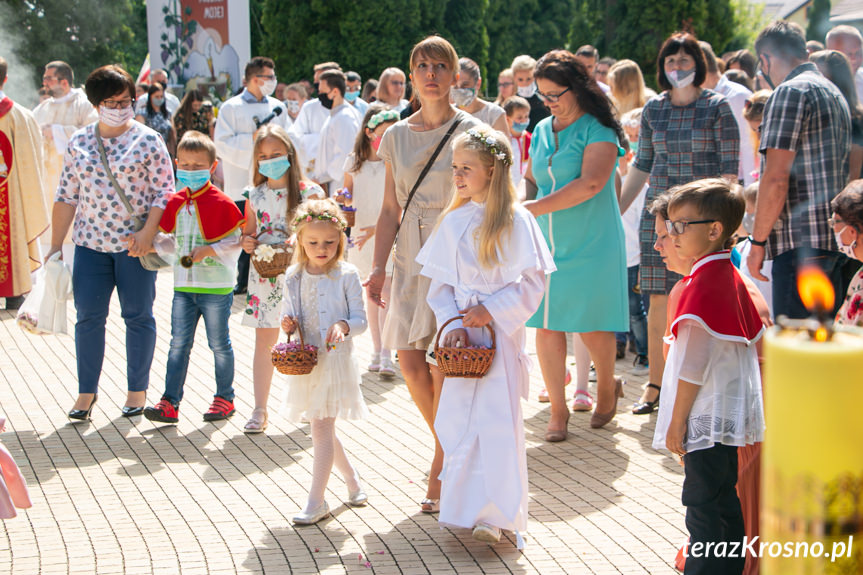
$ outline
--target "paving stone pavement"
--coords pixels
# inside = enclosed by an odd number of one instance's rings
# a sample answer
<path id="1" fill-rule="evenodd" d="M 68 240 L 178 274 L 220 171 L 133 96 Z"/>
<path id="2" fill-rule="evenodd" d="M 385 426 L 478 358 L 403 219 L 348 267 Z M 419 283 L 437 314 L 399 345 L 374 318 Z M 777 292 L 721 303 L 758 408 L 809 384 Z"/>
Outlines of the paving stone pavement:
<path id="1" fill-rule="evenodd" d="M 630 376 L 631 354 L 616 366 L 628 382 L 616 419 L 603 430 L 589 430 L 587 413 L 572 413 L 569 441 L 552 445 L 543 441 L 549 406 L 535 401 L 542 384 L 538 366 L 532 372 L 531 401 L 524 403 L 530 484 L 529 525 L 524 552 L 517 551 L 512 533 L 494 547 L 473 540 L 468 530 L 440 529 L 435 518 L 418 512 L 431 454 L 431 436 L 400 377 L 388 381 L 365 373 L 363 391 L 372 415 L 366 422 L 338 422 L 341 440 L 365 482 L 370 505 L 360 508 L 346 507 L 347 487 L 336 474 L 329 482 L 327 498 L 334 515 L 315 526 L 293 528 L 290 518 L 303 506 L 311 479 L 312 461 L 309 425 L 293 426 L 278 415 L 284 385 L 278 374 L 274 380 L 268 432 L 254 437 L 241 430 L 253 407 L 251 370 L 254 330 L 240 325 L 242 305 L 235 301 L 230 329 L 236 356 L 237 416 L 214 424 L 201 421 L 213 394 L 213 361 L 202 327 L 197 332 L 178 427 L 160 427 L 140 417 L 130 420 L 119 416 L 125 397 L 125 334 L 116 297 L 112 301 L 100 394 L 91 423 L 73 424 L 65 417 L 77 394 L 74 339 L 70 336 L 35 336 L 21 331 L 11 312 L 0 311 L 0 412 L 9 418 L 1 440 L 19 464 L 29 486 L 33 507 L 0 524 L 0 573 L 31 574 L 75 573 L 122 574 L 344 573 L 363 574 L 530 573 L 673 574 L 672 559 L 686 536 L 680 499 L 682 469 L 671 458 L 650 448 L 656 416 L 636 416 L 627 412 L 645 379 Z M 158 338 L 147 403 L 158 401 L 163 386 L 170 335 L 171 273 L 159 274 L 156 307 Z M 357 338 L 358 360 L 365 366 L 372 350 L 368 332 Z M 70 303 L 70 331 L 75 313 Z"/>

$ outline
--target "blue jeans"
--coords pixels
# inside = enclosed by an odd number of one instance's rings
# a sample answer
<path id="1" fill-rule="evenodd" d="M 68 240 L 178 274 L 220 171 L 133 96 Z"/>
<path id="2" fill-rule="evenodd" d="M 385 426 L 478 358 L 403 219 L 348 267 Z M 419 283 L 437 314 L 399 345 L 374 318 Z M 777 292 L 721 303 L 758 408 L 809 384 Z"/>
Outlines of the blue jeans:
<path id="1" fill-rule="evenodd" d="M 647 320 L 643 294 L 635 292 L 635 288 L 638 284 L 639 272 L 639 266 L 635 265 L 627 268 L 628 278 L 628 290 L 630 321 L 630 333 L 634 339 L 636 344 L 636 353 L 639 355 L 647 356 Z M 625 343 L 628 334 L 623 332 L 618 332 L 616 335 L 616 341 Z"/>
<path id="2" fill-rule="evenodd" d="M 215 365 L 216 395 L 230 401 L 234 398 L 233 380 L 234 376 L 234 355 L 230 339 L 228 322 L 233 299 L 232 293 L 222 295 L 214 294 L 190 293 L 175 291 L 172 309 L 172 337 L 167 361 L 165 391 L 163 396 L 177 406 L 182 399 L 184 383 L 186 378 L 190 355 L 199 318 L 203 316 L 209 348 L 213 351 Z"/>
<path id="3" fill-rule="evenodd" d="M 116 286 L 126 331 L 127 384 L 129 391 L 143 391 L 148 388 L 150 371 L 156 340 L 156 325 L 152 310 L 155 293 L 156 272 L 145 270 L 137 258 L 130 257 L 126 251 L 115 253 L 104 253 L 76 245 L 74 255 L 73 278 L 73 294 L 77 317 L 75 328 L 75 339 L 79 393 L 97 393 L 104 358 L 106 325 L 111 296 Z"/>
<path id="4" fill-rule="evenodd" d="M 823 270 L 831 282 L 836 296 L 834 309 L 829 314 L 831 318 L 835 315 L 844 300 L 845 294 L 843 290 L 843 267 L 847 257 L 838 252 L 809 248 L 798 248 L 780 254 L 773 259 L 772 277 L 773 281 L 773 306 L 775 318 L 784 315 L 792 319 L 807 319 L 811 314 L 805 307 L 800 298 L 797 285 L 797 273 L 803 264 L 814 264 Z"/>

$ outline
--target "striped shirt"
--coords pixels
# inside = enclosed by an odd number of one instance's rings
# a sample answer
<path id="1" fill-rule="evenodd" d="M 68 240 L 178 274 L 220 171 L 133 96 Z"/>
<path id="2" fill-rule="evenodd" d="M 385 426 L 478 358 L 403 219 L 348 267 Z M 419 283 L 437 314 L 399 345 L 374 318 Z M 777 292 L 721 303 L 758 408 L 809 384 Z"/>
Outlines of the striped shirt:
<path id="1" fill-rule="evenodd" d="M 787 251 L 805 246 L 825 250 L 836 250 L 833 234 L 828 222 L 831 211 L 829 203 L 844 187 L 849 171 L 848 159 L 851 143 L 851 122 L 849 108 L 840 91 L 820 73 L 814 64 L 807 62 L 796 67 L 777 88 L 766 103 L 761 131 L 760 153 L 762 154 L 761 171 L 763 176 L 766 151 L 772 149 L 792 151 L 796 153 L 792 166 L 785 206 L 768 238 L 766 257 L 771 259 Z"/>

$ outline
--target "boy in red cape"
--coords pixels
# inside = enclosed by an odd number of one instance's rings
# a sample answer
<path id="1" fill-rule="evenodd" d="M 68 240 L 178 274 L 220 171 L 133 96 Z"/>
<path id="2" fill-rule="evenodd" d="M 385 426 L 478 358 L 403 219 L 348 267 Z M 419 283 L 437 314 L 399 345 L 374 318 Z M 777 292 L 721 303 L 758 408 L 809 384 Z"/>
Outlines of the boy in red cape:
<path id="1" fill-rule="evenodd" d="M 683 457 L 685 472 L 682 501 L 687 508 L 686 519 L 690 540 L 684 573 L 742 574 L 745 558 L 741 550 L 744 537 L 744 526 L 740 503 L 735 489 L 738 472 L 738 447 L 762 441 L 764 425 L 759 366 L 755 344 L 763 333 L 763 324 L 746 285 L 731 263 L 730 252 L 723 248 L 742 217 L 745 207 L 743 200 L 723 179 L 708 179 L 673 188 L 669 202 L 667 227 L 677 255 L 684 260 L 694 261 L 690 274 L 683 279 L 668 339 L 670 346 L 663 381 L 663 401 L 660 405 L 653 446 L 658 449 L 665 448 Z"/>
<path id="2" fill-rule="evenodd" d="M 177 158 L 177 179 L 184 187 L 170 198 L 160 222 L 160 235 L 154 243 L 155 250 L 164 259 L 173 263 L 175 289 L 172 311 L 172 335 L 166 371 L 165 393 L 157 404 L 144 410 L 144 415 L 151 421 L 176 424 L 195 332 L 199 318 L 203 316 L 209 345 L 214 352 L 216 391 L 213 403 L 204 416 L 205 422 L 225 419 L 234 415 L 234 356 L 229 335 L 228 322 L 232 303 L 243 216 L 232 200 L 209 181 L 216 164 L 216 148 L 210 137 L 195 131 L 187 131 L 178 145 Z"/>

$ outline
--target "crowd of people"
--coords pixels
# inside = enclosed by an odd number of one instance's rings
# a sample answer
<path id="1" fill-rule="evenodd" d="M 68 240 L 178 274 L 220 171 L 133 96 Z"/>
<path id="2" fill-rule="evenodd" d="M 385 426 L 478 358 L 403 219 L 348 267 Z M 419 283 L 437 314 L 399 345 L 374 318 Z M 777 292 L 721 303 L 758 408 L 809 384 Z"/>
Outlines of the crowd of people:
<path id="1" fill-rule="evenodd" d="M 535 328 L 538 361 L 545 387 L 538 400 L 551 403 L 546 441 L 566 441 L 571 411 L 591 412 L 589 427 L 599 429 L 615 419 L 624 382 L 615 364 L 633 349 L 632 374 L 649 376 L 632 414 L 659 412 L 654 446 L 682 457 L 690 544 L 739 539 L 757 531 L 757 481 L 737 459 L 756 457 L 764 429 L 759 361 L 753 344 L 776 316 L 807 317 L 796 288 L 797 271 L 805 262 L 821 266 L 837 292 L 837 323 L 863 325 L 863 249 L 856 239 L 863 231 L 862 35 L 854 28 L 839 25 L 826 36 L 826 47 L 806 42 L 799 25 L 779 21 L 762 30 L 753 48 L 719 56 L 691 33 L 675 33 L 664 42 L 657 58 L 658 95 L 647 87 L 637 62 L 600 56 L 592 46 L 517 57 L 498 77 L 496 101 L 484 100 L 480 67 L 438 35 L 424 39 L 411 51 L 409 75 L 392 66 L 368 82 L 332 61 L 315 65 L 312 83 L 279 84 L 273 60 L 258 56 L 246 63 L 243 90 L 217 108 L 195 89 L 176 99 L 159 69 L 144 87 L 118 66 L 101 66 L 77 89 L 70 66 L 60 61 L 48 63 L 42 83 L 48 97 L 31 113 L 0 94 L 0 195 L 11 209 L 0 238 L 11 257 L 0 279 L 0 294 L 13 309 L 31 286 L 30 273 L 71 239 L 75 250 L 62 255 L 72 265 L 79 395 L 68 417 L 87 421 L 97 400 L 110 298 L 116 288 L 126 326 L 128 395 L 122 415 L 176 425 L 196 326 L 202 316 L 216 368 L 214 399 L 205 421 L 234 416 L 234 358 L 228 326 L 234 295 L 246 297 L 241 325 L 255 328 L 254 408 L 243 430 L 265 432 L 273 369 L 271 353 L 282 330 L 321 350 L 312 374 L 289 376 L 284 415 L 292 421 L 310 421 L 315 461 L 308 502 L 293 522 L 311 524 L 330 514 L 324 493 L 333 465 L 346 478 L 350 505 L 364 505 L 368 497 L 335 432 L 335 419 L 367 416 L 351 339 L 369 327 L 375 350 L 366 368 L 385 377 L 394 375 L 393 351 L 410 393 L 436 441 L 422 512 L 439 513 L 442 525 L 471 528 L 476 539 L 496 543 L 502 530 L 526 531 L 528 485 L 521 398 L 527 398 L 530 367 L 525 327 Z M 156 405 L 145 407 L 157 331 L 152 311 L 157 269 L 173 267 L 172 333 L 164 391 Z M 437 333 L 444 348 L 498 348 L 489 372 L 479 379 L 445 377 L 434 354 Z M 744 561 L 689 557 L 685 573 L 741 573 Z M 266 246 L 288 246 L 294 262 L 277 274 L 262 273 L 251 260 L 265 257 Z M 575 393 L 567 406 L 569 343 L 575 357 Z M 50 242 L 41 252 L 38 240 L 50 226 Z M 0 85 L 6 81 L 6 63 L 0 59 Z"/>

